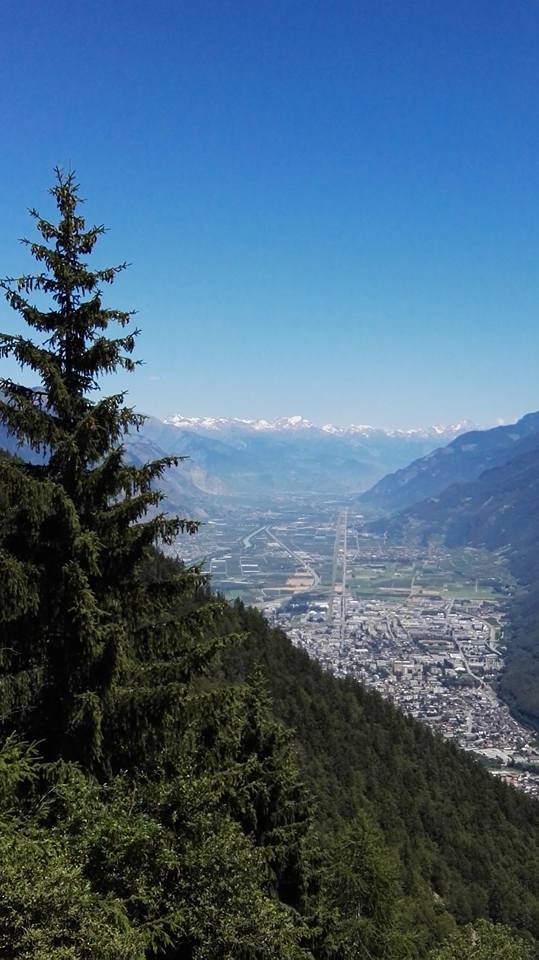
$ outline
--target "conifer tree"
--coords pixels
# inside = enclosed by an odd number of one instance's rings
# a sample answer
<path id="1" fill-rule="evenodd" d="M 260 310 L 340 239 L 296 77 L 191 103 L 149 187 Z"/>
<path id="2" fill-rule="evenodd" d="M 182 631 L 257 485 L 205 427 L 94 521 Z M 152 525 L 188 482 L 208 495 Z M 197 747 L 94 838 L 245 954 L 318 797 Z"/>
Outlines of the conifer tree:
<path id="1" fill-rule="evenodd" d="M 34 332 L 35 337 L 0 334 L 0 357 L 12 357 L 41 382 L 35 389 L 1 378 L 0 420 L 19 441 L 44 457 L 37 465 L 4 459 L 0 465 L 3 506 L 0 535 L 2 696 L 0 720 L 7 731 L 16 715 L 19 730 L 24 716 L 24 732 L 43 740 L 46 754 L 73 757 L 95 767 L 101 762 L 104 707 L 129 655 L 124 612 L 141 605 L 141 585 L 135 569 L 153 542 L 171 542 L 180 530 L 194 531 L 196 524 L 157 512 L 161 496 L 153 484 L 178 458 L 164 458 L 137 468 L 126 463 L 122 441 L 127 430 L 139 428 L 143 419 L 125 404 L 125 393 L 104 397 L 97 393 L 102 375 L 121 369 L 132 372 L 136 329 L 131 329 L 132 314 L 103 306 L 102 285 L 112 284 L 127 264 L 92 270 L 86 262 L 105 227 L 87 226 L 80 212 L 81 199 L 74 175 L 57 170 L 52 193 L 60 217 L 56 225 L 32 210 L 41 241 L 24 241 L 39 266 L 34 274 L 4 279 L 1 284 L 8 302 Z M 109 327 L 116 324 L 120 336 L 110 337 Z"/>

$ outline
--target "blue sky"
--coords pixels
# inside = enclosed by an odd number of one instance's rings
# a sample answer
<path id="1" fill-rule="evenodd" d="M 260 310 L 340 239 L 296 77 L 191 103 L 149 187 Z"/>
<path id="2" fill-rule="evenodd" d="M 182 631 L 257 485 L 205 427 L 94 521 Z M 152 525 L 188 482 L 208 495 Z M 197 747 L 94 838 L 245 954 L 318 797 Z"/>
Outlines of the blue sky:
<path id="1" fill-rule="evenodd" d="M 16 273 L 30 265 L 16 238 L 32 233 L 27 206 L 51 213 L 47 191 L 55 164 L 76 168 L 89 218 L 111 228 L 95 255 L 102 264 L 127 259 L 133 265 L 111 293 L 111 303 L 138 309 L 140 370 L 124 382 L 131 401 L 146 412 L 270 417 L 300 413 L 318 422 L 368 422 L 382 426 L 413 426 L 468 417 L 485 424 L 538 408 L 539 302 L 539 3 L 535 0 L 450 0 L 368 0 L 194 0 L 116 1 L 4 0 L 0 7 L 0 96 L 3 134 L 0 164 L 0 274 Z M 0 330 L 17 329 L 7 306 L 0 306 Z"/>

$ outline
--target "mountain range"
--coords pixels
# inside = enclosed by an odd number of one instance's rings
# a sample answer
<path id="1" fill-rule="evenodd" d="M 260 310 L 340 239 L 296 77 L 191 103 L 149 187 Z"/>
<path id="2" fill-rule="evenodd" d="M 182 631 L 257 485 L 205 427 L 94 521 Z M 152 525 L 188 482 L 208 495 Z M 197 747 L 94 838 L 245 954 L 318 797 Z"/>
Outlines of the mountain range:
<path id="1" fill-rule="evenodd" d="M 140 431 L 126 439 L 129 456 L 139 462 L 153 457 L 171 454 L 182 455 L 189 458 L 167 476 L 164 484 L 171 506 L 188 509 L 202 515 L 210 509 L 233 507 L 239 502 L 313 496 L 345 496 L 365 490 L 387 473 L 447 442 L 469 427 L 466 421 L 451 426 L 412 430 L 384 430 L 364 425 L 337 426 L 329 424 L 320 427 L 300 416 L 268 420 L 246 420 L 230 418 L 190 418 L 177 415 L 162 420 L 149 416 Z"/>
<path id="2" fill-rule="evenodd" d="M 364 424 L 354 424 L 339 426 L 329 423 L 319 426 L 300 415 L 278 418 L 273 420 L 237 418 L 189 417 L 178 413 L 165 418 L 163 422 L 184 429 L 198 430 L 251 432 L 309 431 L 334 435 L 357 435 L 365 437 L 380 435 L 395 437 L 423 439 L 439 439 L 447 441 L 451 437 L 474 428 L 475 424 L 468 420 L 464 420 L 449 426 L 440 424 L 422 428 L 402 429 L 398 428 L 390 429 L 379 428 Z"/>
<path id="3" fill-rule="evenodd" d="M 539 412 L 527 414 L 516 423 L 481 431 L 475 430 L 462 433 L 445 446 L 441 446 L 425 456 L 384 477 L 360 497 L 360 503 L 368 509 L 383 513 L 399 511 L 427 498 L 436 496 L 452 484 L 466 483 L 477 479 L 485 470 L 499 466 L 539 446 Z"/>

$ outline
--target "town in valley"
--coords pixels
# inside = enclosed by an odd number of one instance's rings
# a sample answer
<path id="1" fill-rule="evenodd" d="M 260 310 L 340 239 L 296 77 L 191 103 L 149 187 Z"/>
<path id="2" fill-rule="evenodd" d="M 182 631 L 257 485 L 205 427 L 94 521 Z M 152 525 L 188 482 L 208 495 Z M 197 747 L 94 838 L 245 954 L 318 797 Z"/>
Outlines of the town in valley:
<path id="1" fill-rule="evenodd" d="M 315 503 L 271 504 L 264 510 L 253 508 L 206 520 L 197 536 L 180 545 L 185 562 L 201 563 L 211 576 L 212 587 L 229 599 L 238 598 L 261 609 L 271 622 L 283 629 L 293 642 L 337 676 L 352 676 L 396 703 L 404 712 L 429 724 L 435 731 L 470 751 L 496 775 L 532 795 L 539 796 L 539 741 L 534 732 L 514 719 L 496 691 L 504 662 L 508 603 L 514 583 L 503 561 L 493 554 L 468 548 L 452 551 L 430 545 L 393 544 L 369 532 L 361 515 L 352 507 L 328 500 Z"/>

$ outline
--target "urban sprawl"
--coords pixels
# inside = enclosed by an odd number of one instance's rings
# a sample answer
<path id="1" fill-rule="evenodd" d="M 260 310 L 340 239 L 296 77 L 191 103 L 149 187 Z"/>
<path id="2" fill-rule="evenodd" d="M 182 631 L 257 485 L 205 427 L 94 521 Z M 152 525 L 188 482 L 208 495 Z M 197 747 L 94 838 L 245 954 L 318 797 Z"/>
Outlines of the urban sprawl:
<path id="1" fill-rule="evenodd" d="M 429 724 L 437 732 L 475 754 L 493 773 L 528 793 L 539 796 L 539 744 L 533 731 L 517 722 L 497 695 L 497 680 L 504 664 L 507 599 L 512 584 L 500 560 L 474 550 L 454 552 L 390 544 L 364 532 L 362 518 L 346 508 L 327 503 L 298 516 L 297 509 L 269 510 L 206 523 L 191 561 L 204 560 L 215 587 L 229 598 L 236 596 L 256 605 L 297 644 L 337 676 L 352 676 L 394 701 L 404 712 Z"/>

